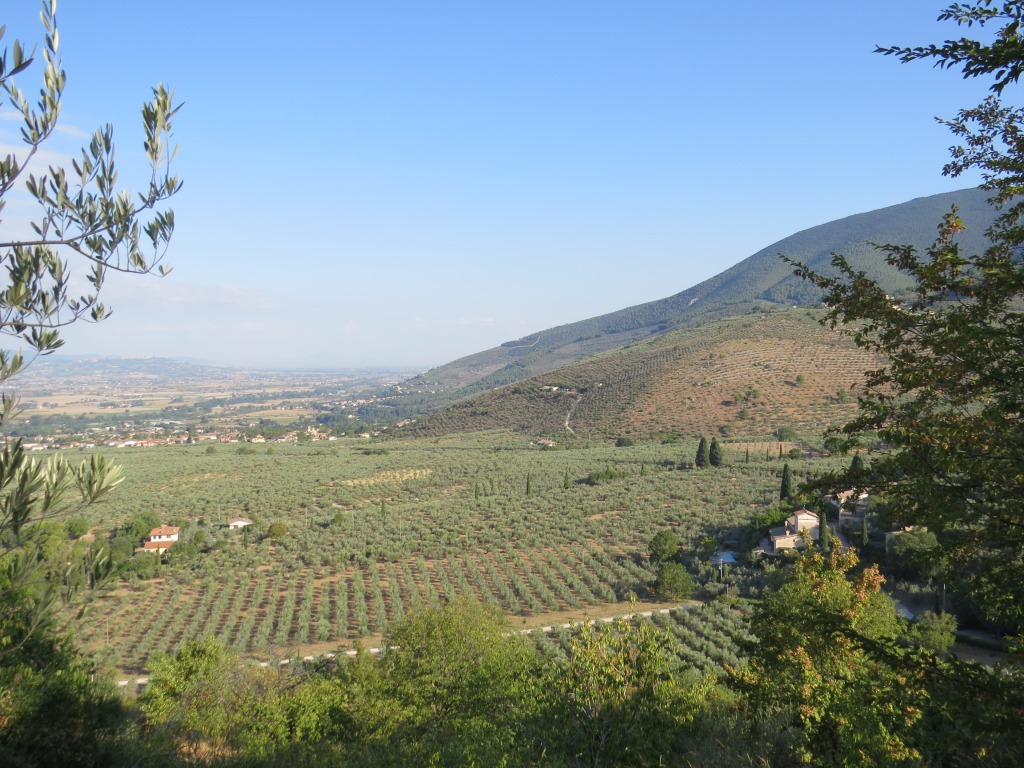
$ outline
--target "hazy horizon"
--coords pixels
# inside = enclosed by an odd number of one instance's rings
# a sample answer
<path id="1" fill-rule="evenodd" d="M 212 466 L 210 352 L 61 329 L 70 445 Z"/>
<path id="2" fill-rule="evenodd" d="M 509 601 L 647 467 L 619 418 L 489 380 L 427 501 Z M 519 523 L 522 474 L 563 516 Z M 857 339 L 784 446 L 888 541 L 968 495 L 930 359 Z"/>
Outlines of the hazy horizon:
<path id="1" fill-rule="evenodd" d="M 672 295 L 711 277 L 786 236 L 835 219 L 970 185 L 975 179 L 944 179 L 940 173 L 952 137 L 934 119 L 980 102 L 985 87 L 923 64 L 905 65 L 873 53 L 875 44 L 924 44 L 956 34 L 932 2 L 861 2 L 855 11 L 808 1 L 692 8 L 675 2 L 491 6 L 465 2 L 334 5 L 318 10 L 315 22 L 297 5 L 273 4 L 243 17 L 224 5 L 183 1 L 173 11 L 112 0 L 103 15 L 68 1 L 59 6 L 60 41 L 68 78 L 60 132 L 47 147 L 46 162 L 68 163 L 94 128 L 110 120 L 118 146 L 119 186 L 141 187 L 139 106 L 157 81 L 168 82 L 183 105 L 174 130 L 184 188 L 173 204 L 178 226 L 166 261 L 175 269 L 167 279 L 110 276 L 102 298 L 114 315 L 100 325 L 80 324 L 66 332 L 68 353 L 207 359 L 223 365 L 277 369 L 401 367 L 427 369 L 524 335 Z M 36 1 L 18 0 L 7 12 L 7 43 L 18 37 L 31 49 L 41 38 Z M 7 104 L 0 111 L 0 144 L 8 151 L 19 142 L 17 117 Z M 7 234 L 26 229 L 25 202 L 11 195 L 2 226 Z M 37 66 L 17 80 L 28 94 L 39 88 Z"/>

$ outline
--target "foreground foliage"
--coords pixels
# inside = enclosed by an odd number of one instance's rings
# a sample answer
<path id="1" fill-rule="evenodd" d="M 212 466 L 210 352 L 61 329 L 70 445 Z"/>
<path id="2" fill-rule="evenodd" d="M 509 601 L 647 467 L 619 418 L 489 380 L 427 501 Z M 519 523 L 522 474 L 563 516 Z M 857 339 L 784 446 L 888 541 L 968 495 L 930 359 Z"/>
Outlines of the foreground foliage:
<path id="1" fill-rule="evenodd" d="M 33 105 L 16 82 L 33 67 L 33 57 L 19 40 L 0 52 L 0 87 L 21 125 L 22 149 L 0 157 L 0 212 L 20 183 L 35 214 L 30 231 L 19 235 L 7 226 L 0 235 L 4 279 L 0 291 L 0 334 L 31 351 L 0 349 L 0 383 L 6 383 L 33 359 L 62 347 L 61 328 L 80 320 L 100 321 L 110 313 L 99 298 L 109 270 L 131 274 L 168 271 L 161 262 L 174 227 L 173 213 L 163 205 L 181 187 L 168 165 L 175 151 L 168 142 L 176 108 L 163 85 L 154 89 L 152 101 L 143 106 L 144 147 L 151 174 L 141 194 L 115 191 L 116 176 L 111 125 L 97 130 L 69 170 L 51 165 L 40 175 L 27 173 L 30 163 L 45 155 L 44 146 L 57 128 L 66 76 L 61 66 L 55 0 L 42 3 L 43 38 L 39 101 Z M 58 455 L 42 462 L 26 454 L 19 440 L 4 440 L 0 455 L 0 763 L 10 766 L 100 764 L 121 708 L 106 685 L 96 683 L 93 669 L 56 625 L 53 608 L 79 590 L 97 591 L 113 573 L 108 549 L 66 546 L 66 528 L 50 520 L 102 500 L 123 479 L 117 467 L 98 456 L 75 467 Z M 0 430 L 8 429 L 15 410 L 14 398 L 5 393 L 0 404 Z"/>
<path id="2" fill-rule="evenodd" d="M 777 723 L 781 750 L 801 763 L 840 766 L 886 765 L 911 762 L 921 757 L 906 735 L 920 718 L 923 693 L 918 681 L 871 657 L 866 644 L 896 640 L 904 632 L 891 599 L 879 591 L 882 579 L 873 567 L 852 573 L 857 557 L 834 549 L 827 555 L 815 551 L 799 559 L 788 582 L 769 596 L 755 618 L 753 630 L 758 639 L 750 664 L 733 674 L 757 720 Z"/>
<path id="3" fill-rule="evenodd" d="M 598 766 L 719 765 L 1014 765 L 1024 742 L 1017 725 L 1024 710 L 1018 667 L 989 669 L 919 651 L 890 600 L 878 591 L 881 580 L 874 568 L 862 568 L 850 553 L 808 551 L 797 559 L 778 590 L 760 605 L 748 630 L 736 611 L 719 602 L 696 611 L 584 624 L 549 635 L 512 633 L 497 611 L 470 600 L 419 609 L 394 626 L 378 659 L 364 651 L 334 661 L 267 667 L 245 662 L 215 640 L 189 641 L 174 655 L 155 659 L 148 686 L 126 712 L 93 689 L 91 703 L 106 701 L 107 723 L 98 733 L 81 732 L 77 745 L 88 752 L 81 764 L 134 765 L 143 753 L 148 765 L 320 766 L 491 765 Z M 721 655 L 710 664 L 696 652 L 695 628 L 712 651 L 745 644 L 752 656 Z M 34 738 L 45 744 L 61 726 L 35 720 Z"/>
<path id="4" fill-rule="evenodd" d="M 990 616 L 1012 628 L 1024 625 L 1024 377 L 1024 263 L 1019 256 L 1024 240 L 1024 140 L 1024 111 L 993 97 L 947 122 L 959 143 L 943 172 L 953 176 L 979 170 L 999 216 L 987 230 L 988 248 L 973 254 L 960 246 L 960 234 L 973 223 L 963 221 L 954 209 L 939 223 L 937 240 L 922 253 L 910 245 L 880 245 L 888 263 L 909 277 L 913 285 L 906 295 L 893 298 L 879 283 L 837 256 L 833 261 L 839 276 L 830 278 L 800 265 L 796 271 L 824 290 L 830 324 L 845 329 L 859 347 L 882 354 L 886 364 L 870 372 L 859 402 L 859 415 L 840 429 L 840 445 L 848 449 L 880 438 L 884 448 L 873 454 L 870 477 L 866 472 L 845 480 L 885 495 L 897 522 L 926 526 L 939 536 L 955 567 L 950 571 L 969 587 Z M 1024 48 L 1020 33 L 1024 2 L 981 3 L 951 5 L 940 17 L 967 26 L 999 25 L 991 42 L 964 39 L 931 46 L 883 49 L 906 60 L 933 59 L 939 67 L 962 67 L 965 77 L 994 76 L 992 91 L 1005 97 L 1024 65 Z"/>

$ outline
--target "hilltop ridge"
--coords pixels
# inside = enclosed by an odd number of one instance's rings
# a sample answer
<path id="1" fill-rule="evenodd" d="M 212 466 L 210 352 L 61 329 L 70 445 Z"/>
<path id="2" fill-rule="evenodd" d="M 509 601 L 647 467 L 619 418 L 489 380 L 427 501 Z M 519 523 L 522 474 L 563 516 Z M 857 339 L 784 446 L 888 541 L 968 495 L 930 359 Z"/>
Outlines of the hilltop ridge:
<path id="1" fill-rule="evenodd" d="M 907 287 L 901 275 L 886 264 L 873 243 L 911 244 L 923 249 L 934 240 L 940 220 L 955 205 L 969 228 L 961 237 L 964 248 L 978 251 L 984 247 L 984 233 L 996 215 L 984 192 L 974 188 L 917 198 L 904 203 L 846 217 L 804 230 L 770 245 L 711 278 L 671 296 L 585 320 L 539 331 L 432 369 L 403 383 L 403 414 L 433 411 L 484 391 L 511 384 L 650 337 L 654 337 L 701 322 L 776 306 L 815 306 L 821 298 L 817 289 L 793 275 L 790 267 L 778 257 L 781 253 L 827 274 L 833 253 L 842 253 L 853 266 L 879 278 L 895 295 Z"/>

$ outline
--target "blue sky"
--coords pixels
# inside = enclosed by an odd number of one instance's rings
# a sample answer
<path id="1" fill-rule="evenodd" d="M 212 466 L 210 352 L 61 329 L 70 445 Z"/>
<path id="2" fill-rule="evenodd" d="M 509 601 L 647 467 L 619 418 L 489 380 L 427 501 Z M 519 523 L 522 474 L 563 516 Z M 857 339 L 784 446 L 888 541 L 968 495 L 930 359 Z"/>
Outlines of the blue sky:
<path id="1" fill-rule="evenodd" d="M 436 365 L 535 331 L 670 295 L 710 277 L 785 236 L 832 219 L 974 184 L 940 176 L 952 137 L 932 119 L 980 102 L 986 86 L 921 63 L 906 65 L 872 53 L 875 44 L 923 44 L 960 35 L 956 27 L 935 20 L 944 3 L 919 0 L 690 3 L 683 0 L 616 2 L 602 0 L 250 2 L 100 3 L 63 0 L 58 10 L 66 87 L 62 133 L 48 149 L 71 154 L 84 134 L 108 121 L 114 123 L 123 186 L 142 186 L 140 106 L 155 82 L 169 83 L 183 103 L 174 136 L 181 149 L 175 167 L 186 183 L 174 206 L 178 226 L 167 261 L 175 268 L 168 278 L 110 279 L 105 297 L 115 310 L 109 321 L 68 331 L 68 352 L 191 357 L 224 364 L 266 367 Z M 2 13 L 7 42 L 40 40 L 37 0 L 8 0 Z M 15 143 L 17 127 L 6 104 L 0 112 L 0 146 Z M 2 227 L 17 227 L 17 209 L 8 207 Z M 18 82 L 34 93 L 34 69 Z"/>

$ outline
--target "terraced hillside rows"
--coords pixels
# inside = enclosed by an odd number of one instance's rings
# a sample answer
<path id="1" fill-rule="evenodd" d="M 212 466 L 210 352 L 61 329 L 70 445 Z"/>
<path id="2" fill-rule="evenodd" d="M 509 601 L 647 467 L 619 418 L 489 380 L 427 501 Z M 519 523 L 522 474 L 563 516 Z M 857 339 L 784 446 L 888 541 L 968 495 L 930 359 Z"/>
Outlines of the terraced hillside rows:
<path id="1" fill-rule="evenodd" d="M 118 592 L 97 606 L 102 608 L 81 624 L 77 633 L 86 646 L 116 666 L 140 670 L 155 652 L 173 652 L 186 639 L 212 636 L 242 653 L 272 656 L 295 646 L 307 648 L 384 632 L 390 624 L 417 607 L 468 594 L 513 616 L 531 616 L 616 602 L 625 584 L 638 589 L 653 576 L 647 568 L 623 557 L 614 546 L 599 542 L 583 542 L 555 550 L 468 552 L 437 560 L 414 557 L 403 561 L 369 561 L 338 568 L 292 570 L 283 565 L 182 580 L 179 575 Z"/>
<path id="2" fill-rule="evenodd" d="M 862 381 L 862 371 L 876 366 L 877 360 L 817 322 L 820 313 L 807 310 L 788 310 L 721 320 L 640 343 L 458 403 L 407 428 L 411 434 L 430 435 L 501 428 L 557 438 L 574 434 L 595 436 L 648 435 L 668 429 L 684 434 L 767 435 L 783 425 L 812 433 L 849 418 L 855 410 L 853 393 Z"/>
<path id="3" fill-rule="evenodd" d="M 665 633 L 665 648 L 681 669 L 693 669 L 710 674 L 721 673 L 726 666 L 738 668 L 747 661 L 746 646 L 755 640 L 748 627 L 749 603 L 741 609 L 735 609 L 717 601 L 686 609 L 680 608 L 651 612 L 651 616 L 636 615 L 627 620 L 632 624 L 652 623 Z M 574 633 L 578 630 L 578 624 L 570 627 L 558 626 L 548 631 L 542 629 L 530 631 L 528 635 L 544 657 L 552 659 L 565 657 L 570 650 Z"/>
<path id="4" fill-rule="evenodd" d="M 283 446 L 271 455 L 187 447 L 112 452 L 125 463 L 126 487 L 95 508 L 93 535 L 99 539 L 140 512 L 154 513 L 164 522 L 181 526 L 181 542 L 204 542 L 190 558 L 170 558 L 152 579 L 128 574 L 110 590 L 91 597 L 85 617 L 69 616 L 70 625 L 99 660 L 127 671 L 143 671 L 153 653 L 173 651 L 186 639 L 213 635 L 249 656 L 264 659 L 335 648 L 363 636 L 378 634 L 417 606 L 471 594 L 520 621 L 542 623 L 545 616 L 572 611 L 604 612 L 633 593 L 646 595 L 653 573 L 646 561 L 647 544 L 656 531 L 669 526 L 692 548 L 708 534 L 723 539 L 778 495 L 780 466 L 776 451 L 791 446 L 757 442 L 749 465 L 745 443 L 722 443 L 728 466 L 706 471 L 678 469 L 696 451 L 696 439 L 669 444 L 650 442 L 626 448 L 578 445 L 568 450 L 546 450 L 513 433 L 490 433 L 422 441 L 393 441 L 368 451 L 365 441 L 340 441 L 332 446 Z M 223 520 L 242 513 L 257 521 L 246 533 L 226 530 Z M 825 460 L 791 460 L 798 478 Z M 591 485 L 586 478 L 608 467 L 615 479 Z M 278 522 L 287 531 L 273 538 L 266 533 Z"/>

